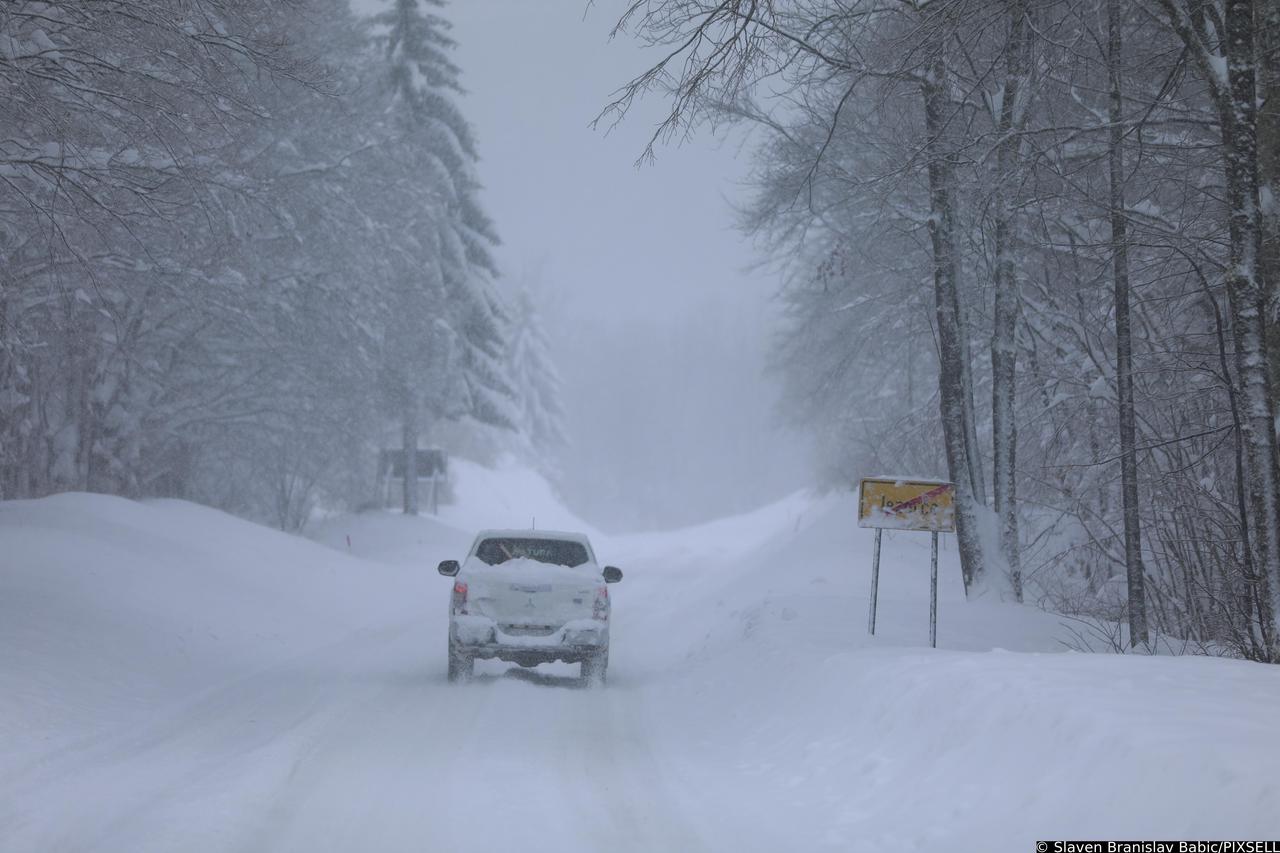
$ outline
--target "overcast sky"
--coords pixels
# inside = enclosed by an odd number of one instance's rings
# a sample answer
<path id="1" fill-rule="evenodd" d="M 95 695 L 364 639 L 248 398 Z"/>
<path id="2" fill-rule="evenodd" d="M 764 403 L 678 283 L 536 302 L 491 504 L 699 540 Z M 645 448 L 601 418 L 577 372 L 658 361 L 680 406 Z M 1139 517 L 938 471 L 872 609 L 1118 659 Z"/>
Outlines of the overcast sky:
<path id="1" fill-rule="evenodd" d="M 564 380 L 572 446 L 564 465 L 563 491 L 581 515 L 605 528 L 619 529 L 687 523 L 754 506 L 796 487 L 802 479 L 800 455 L 773 427 L 775 390 L 760 374 L 775 312 L 773 277 L 748 271 L 755 258 L 748 242 L 734 229 L 731 200 L 741 197 L 748 158 L 737 145 L 704 137 L 681 146 L 661 148 L 656 164 L 636 167 L 635 161 L 666 106 L 659 96 L 642 103 L 610 134 L 590 126 L 615 89 L 645 66 L 646 55 L 628 37 L 609 42 L 608 33 L 622 4 L 617 0 L 543 0 L 456 0 L 445 9 L 459 45 L 455 55 L 468 93 L 461 105 L 478 130 L 485 201 L 505 244 L 498 255 L 507 281 L 535 280 Z M 359 0 L 365 10 L 378 0 Z"/>

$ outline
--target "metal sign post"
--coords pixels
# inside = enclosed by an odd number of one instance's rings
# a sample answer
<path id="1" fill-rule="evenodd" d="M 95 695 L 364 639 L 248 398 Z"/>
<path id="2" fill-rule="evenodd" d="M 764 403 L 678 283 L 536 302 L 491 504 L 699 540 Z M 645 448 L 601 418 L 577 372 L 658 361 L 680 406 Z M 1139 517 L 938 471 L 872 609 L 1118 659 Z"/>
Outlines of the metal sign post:
<path id="1" fill-rule="evenodd" d="M 936 648 L 937 622 L 937 590 L 938 536 L 939 532 L 955 532 L 954 485 L 943 481 L 878 478 L 865 478 L 860 483 L 858 525 L 875 529 L 868 622 L 868 633 L 874 636 L 877 616 L 879 572 L 883 529 L 931 531 L 930 646 Z"/>
<path id="2" fill-rule="evenodd" d="M 868 624 L 868 634 L 874 635 L 875 631 L 878 591 L 878 584 L 882 529 L 876 528 L 873 555 L 871 588 Z"/>
<path id="3" fill-rule="evenodd" d="M 938 533 L 935 529 L 932 533 L 931 554 L 931 590 L 930 613 L 930 644 L 932 648 L 936 648 L 937 598 L 938 580 Z"/>

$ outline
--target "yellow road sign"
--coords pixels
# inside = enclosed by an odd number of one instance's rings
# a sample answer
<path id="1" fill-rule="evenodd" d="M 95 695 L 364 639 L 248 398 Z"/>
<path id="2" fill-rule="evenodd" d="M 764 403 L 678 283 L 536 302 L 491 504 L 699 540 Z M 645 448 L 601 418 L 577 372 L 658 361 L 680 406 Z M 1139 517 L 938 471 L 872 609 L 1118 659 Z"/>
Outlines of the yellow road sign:
<path id="1" fill-rule="evenodd" d="M 859 527 L 942 532 L 953 532 L 955 528 L 954 499 L 954 485 L 948 482 L 883 478 L 865 478 L 860 483 Z"/>

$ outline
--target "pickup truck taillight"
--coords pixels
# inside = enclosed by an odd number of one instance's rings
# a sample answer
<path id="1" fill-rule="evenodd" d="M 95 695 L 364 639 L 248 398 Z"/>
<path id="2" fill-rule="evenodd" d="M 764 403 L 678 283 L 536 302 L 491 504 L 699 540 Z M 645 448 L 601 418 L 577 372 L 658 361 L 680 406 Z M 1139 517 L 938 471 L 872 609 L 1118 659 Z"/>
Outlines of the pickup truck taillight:
<path id="1" fill-rule="evenodd" d="M 601 621 L 606 621 L 609 616 L 610 605 L 607 586 L 600 586 L 597 590 L 594 602 L 592 618 Z"/>
<path id="2" fill-rule="evenodd" d="M 468 585 L 458 580 L 453 586 L 451 602 L 452 613 L 466 615 L 467 611 L 466 607 L 467 601 Z"/>

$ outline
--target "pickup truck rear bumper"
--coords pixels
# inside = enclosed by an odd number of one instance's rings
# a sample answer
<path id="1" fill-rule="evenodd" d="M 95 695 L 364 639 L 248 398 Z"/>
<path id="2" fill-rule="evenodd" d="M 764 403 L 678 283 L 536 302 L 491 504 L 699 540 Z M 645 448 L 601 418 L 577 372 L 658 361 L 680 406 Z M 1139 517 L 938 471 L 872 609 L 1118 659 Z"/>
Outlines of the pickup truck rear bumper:
<path id="1" fill-rule="evenodd" d="M 495 622 L 484 617 L 460 615 L 451 620 L 450 643 L 456 652 L 478 659 L 498 659 L 526 666 L 552 661 L 581 662 L 607 648 L 609 643 L 609 627 L 607 622 L 592 620 L 575 620 L 546 635 L 507 634 Z"/>
<path id="2" fill-rule="evenodd" d="M 461 645 L 456 646 L 459 652 L 475 659 L 497 659 L 523 666 L 533 666 L 538 664 L 559 661 L 570 663 L 582 662 L 606 649 L 607 645 L 583 645 L 534 648 L 493 644 Z"/>

